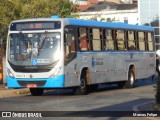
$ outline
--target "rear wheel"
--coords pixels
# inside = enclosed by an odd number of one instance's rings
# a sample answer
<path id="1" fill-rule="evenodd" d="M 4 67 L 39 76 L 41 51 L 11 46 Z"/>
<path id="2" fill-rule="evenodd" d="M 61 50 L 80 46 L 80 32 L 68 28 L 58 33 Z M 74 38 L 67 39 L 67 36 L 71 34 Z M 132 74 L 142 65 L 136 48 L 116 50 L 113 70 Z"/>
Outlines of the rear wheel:
<path id="1" fill-rule="evenodd" d="M 42 88 L 30 88 L 30 91 L 33 96 L 39 96 L 43 95 L 44 89 Z"/>
<path id="2" fill-rule="evenodd" d="M 128 81 L 126 82 L 124 87 L 127 88 L 133 88 L 134 87 L 135 79 L 135 75 L 133 70 L 129 70 L 128 75 Z"/>

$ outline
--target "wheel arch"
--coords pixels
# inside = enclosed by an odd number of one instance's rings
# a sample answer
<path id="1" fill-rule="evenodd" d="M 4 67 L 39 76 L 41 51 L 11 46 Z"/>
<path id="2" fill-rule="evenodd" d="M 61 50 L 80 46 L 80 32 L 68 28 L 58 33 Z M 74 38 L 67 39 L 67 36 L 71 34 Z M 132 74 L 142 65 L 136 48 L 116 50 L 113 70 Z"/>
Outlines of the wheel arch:
<path id="1" fill-rule="evenodd" d="M 90 77 L 90 71 L 89 67 L 85 67 L 81 68 L 79 80 L 80 83 L 81 78 L 87 77 L 86 78 L 87 82 L 86 80 L 88 86 L 88 83 L 89 85 L 91 80 Z"/>

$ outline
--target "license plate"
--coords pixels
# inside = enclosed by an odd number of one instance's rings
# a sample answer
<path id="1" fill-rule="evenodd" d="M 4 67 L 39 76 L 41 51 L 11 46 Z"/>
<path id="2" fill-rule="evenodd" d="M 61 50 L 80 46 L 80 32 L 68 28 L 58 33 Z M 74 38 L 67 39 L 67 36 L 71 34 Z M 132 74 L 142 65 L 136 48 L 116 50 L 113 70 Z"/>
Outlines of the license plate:
<path id="1" fill-rule="evenodd" d="M 35 84 L 27 84 L 27 88 L 36 88 L 38 86 Z"/>

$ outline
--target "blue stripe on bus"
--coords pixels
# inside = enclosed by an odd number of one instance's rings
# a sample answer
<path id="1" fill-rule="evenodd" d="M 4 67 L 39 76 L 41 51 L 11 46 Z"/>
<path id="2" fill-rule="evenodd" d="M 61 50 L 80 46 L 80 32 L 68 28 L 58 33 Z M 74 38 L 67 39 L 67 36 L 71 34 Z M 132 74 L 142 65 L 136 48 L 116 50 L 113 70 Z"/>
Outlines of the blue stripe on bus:
<path id="1" fill-rule="evenodd" d="M 157 52 L 153 51 L 155 52 L 137 52 L 133 51 L 129 52 L 119 52 L 113 51 L 115 52 L 107 52 L 109 51 L 105 52 L 107 51 L 102 52 L 104 51 L 97 52 L 89 51 L 91 52 L 86 51 L 88 52 L 76 52 L 79 54 L 144 54 L 148 53 L 146 54 L 150 53 L 154 54 L 153 53 L 155 54 Z"/>
<path id="2" fill-rule="evenodd" d="M 6 76 L 7 86 L 9 88 L 23 88 L 25 87 L 21 87 L 18 83 L 16 78 L 11 78 L 13 77 Z"/>
<path id="3" fill-rule="evenodd" d="M 123 23 L 113 22 L 103 22 L 91 20 L 74 19 L 72 19 L 74 18 L 64 18 L 68 21 L 69 25 L 85 26 L 92 27 L 97 27 L 110 28 L 121 29 L 136 30 L 142 30 L 149 31 L 153 32 L 155 30 L 150 26 L 135 25 Z"/>
<path id="4" fill-rule="evenodd" d="M 42 78 L 44 79 L 40 78 L 39 79 L 37 78 L 31 78 L 33 79 L 29 78 L 19 78 L 19 79 L 8 77 L 10 76 L 6 76 L 7 84 L 8 88 L 24 88 L 24 87 L 19 85 L 17 81 L 17 80 L 22 81 L 35 81 L 36 82 L 44 80 L 46 81 L 46 84 L 43 86 L 38 87 L 41 88 L 60 88 L 64 87 L 64 80 L 65 76 L 63 75 L 58 76 L 53 78 Z"/>

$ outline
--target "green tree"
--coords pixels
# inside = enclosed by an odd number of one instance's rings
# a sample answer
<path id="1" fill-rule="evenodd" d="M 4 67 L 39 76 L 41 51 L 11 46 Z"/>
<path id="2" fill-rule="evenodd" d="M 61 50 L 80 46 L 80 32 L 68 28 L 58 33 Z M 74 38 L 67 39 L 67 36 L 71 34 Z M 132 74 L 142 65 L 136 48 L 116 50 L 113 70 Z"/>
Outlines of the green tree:
<path id="1" fill-rule="evenodd" d="M 74 9 L 76 8 L 76 5 L 70 2 L 68 1 L 70 0 L 0 0 L 0 35 L 0 39 L 6 40 L 7 33 L 10 22 L 14 20 L 30 18 L 44 18 L 49 17 L 52 15 L 57 15 L 61 17 L 77 17 L 72 15 L 72 13 L 74 13 L 78 10 Z"/>

